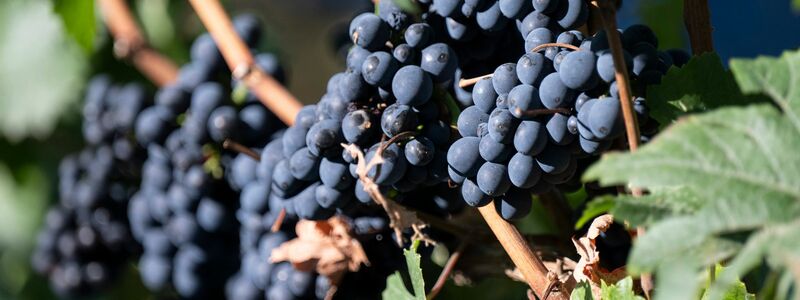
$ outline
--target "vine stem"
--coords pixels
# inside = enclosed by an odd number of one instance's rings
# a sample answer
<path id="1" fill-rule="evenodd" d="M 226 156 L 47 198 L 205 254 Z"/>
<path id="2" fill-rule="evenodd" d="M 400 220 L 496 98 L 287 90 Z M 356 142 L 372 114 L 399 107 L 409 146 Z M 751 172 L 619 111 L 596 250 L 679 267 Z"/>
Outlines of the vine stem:
<path id="1" fill-rule="evenodd" d="M 713 29 L 710 22 L 710 12 L 707 0 L 683 0 L 683 11 L 684 23 L 689 35 L 693 55 L 698 55 L 707 52 L 714 52 L 712 32 Z"/>
<path id="2" fill-rule="evenodd" d="M 170 59 L 154 50 L 148 45 L 131 12 L 124 0 L 100 0 L 99 2 L 103 18 L 114 40 L 114 52 L 117 57 L 128 59 L 133 63 L 135 67 L 157 86 L 164 86 L 176 81 L 178 74 L 178 68 Z"/>
<path id="3" fill-rule="evenodd" d="M 533 253 L 524 238 L 516 228 L 510 223 L 501 218 L 495 210 L 494 203 L 477 208 L 515 265 L 521 272 L 526 282 L 538 297 L 542 298 L 548 291 L 551 283 L 548 279 L 549 271 L 540 258 Z M 560 288 L 558 291 L 551 292 L 548 299 L 567 300 L 570 296 L 570 292 Z"/>
<path id="4" fill-rule="evenodd" d="M 439 293 L 444 286 L 453 270 L 456 264 L 465 250 L 466 247 L 469 242 L 468 240 L 462 240 L 459 244 L 457 248 L 448 259 L 440 275 L 429 293 L 426 297 L 427 300 L 431 300 L 435 298 Z"/>
<path id="5" fill-rule="evenodd" d="M 235 31 L 231 21 L 218 0 L 188 0 L 200 19 L 218 46 L 234 77 L 242 80 L 249 90 L 253 92 L 262 103 L 287 125 L 293 125 L 295 116 L 302 107 L 302 103 L 295 98 L 289 91 L 273 78 L 262 70 L 255 64 L 249 49 Z"/>
<path id="6" fill-rule="evenodd" d="M 541 50 L 546 48 L 553 47 L 567 48 L 575 51 L 579 51 L 581 49 L 578 47 L 570 44 L 560 43 L 546 43 L 539 45 L 532 49 L 531 52 L 536 52 L 541 51 Z"/>
<path id="7" fill-rule="evenodd" d="M 600 17 L 611 49 L 615 70 L 615 78 L 618 84 L 620 100 L 629 148 L 632 153 L 638 150 L 640 135 L 637 118 L 634 112 L 629 78 L 623 54 L 623 50 L 619 32 L 617 30 L 616 13 L 615 9 L 608 0 L 592 0 L 592 5 L 598 8 L 600 13 Z M 653 279 L 651 274 L 642 274 L 640 277 L 641 286 L 648 300 L 650 296 L 653 287 Z M 631 194 L 636 197 L 641 196 L 644 192 L 639 188 L 631 188 Z M 645 233 L 645 229 L 641 227 L 636 229 L 638 237 Z"/>
<path id="8" fill-rule="evenodd" d="M 484 78 L 490 78 L 494 75 L 492 74 L 488 74 L 484 75 L 472 78 L 465 79 L 461 79 L 459 82 L 459 87 L 464 88 L 473 85 L 479 81 Z"/>

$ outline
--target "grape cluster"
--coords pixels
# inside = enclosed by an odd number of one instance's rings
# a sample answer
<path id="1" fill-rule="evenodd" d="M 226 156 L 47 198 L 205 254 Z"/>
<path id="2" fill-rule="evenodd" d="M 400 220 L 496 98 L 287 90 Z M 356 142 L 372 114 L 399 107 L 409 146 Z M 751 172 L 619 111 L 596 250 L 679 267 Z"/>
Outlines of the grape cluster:
<path id="1" fill-rule="evenodd" d="M 138 84 L 114 85 L 108 76 L 99 75 L 90 81 L 83 109 L 83 135 L 88 145 L 79 153 L 67 156 L 61 161 L 58 172 L 59 178 L 59 203 L 48 210 L 44 225 L 37 238 L 37 244 L 32 256 L 32 264 L 35 271 L 48 277 L 55 292 L 64 297 L 90 293 L 108 285 L 123 272 L 128 259 L 139 252 L 137 243 L 133 240 L 128 225 L 126 209 L 130 195 L 135 192 L 144 152 L 130 138 L 135 117 L 148 103 L 148 94 L 144 87 Z"/>
<path id="2" fill-rule="evenodd" d="M 218 299 L 224 297 L 225 283 L 239 268 L 239 226 L 235 214 L 239 206 L 237 199 L 244 184 L 236 166 L 240 161 L 235 154 L 220 147 L 225 140 L 233 140 L 247 147 L 262 147 L 264 140 L 285 126 L 250 94 L 241 101 L 233 101 L 230 96 L 239 83 L 231 79 L 216 45 L 208 34 L 203 34 L 196 39 L 191 48 L 191 62 L 182 67 L 177 82 L 158 90 L 155 99 L 155 105 L 142 111 L 136 123 L 136 140 L 147 149 L 147 159 L 144 164 L 140 191 L 130 199 L 128 213 L 134 237 L 142 244 L 144 250 L 138 264 L 143 283 L 152 291 L 165 291 L 171 288 L 184 299 Z M 258 44 L 261 30 L 258 20 L 250 15 L 234 18 L 234 26 L 239 34 L 251 48 Z M 264 53 L 256 55 L 256 63 L 277 78 L 282 78 L 281 70 L 274 55 Z"/>
<path id="3" fill-rule="evenodd" d="M 577 171 L 579 158 L 598 154 L 610 147 L 612 143 L 624 130 L 614 64 L 605 32 L 601 31 L 592 37 L 584 37 L 580 31 L 564 31 L 556 34 L 546 26 L 531 30 L 525 41 L 527 52 L 515 62 L 499 65 L 490 76 L 476 82 L 472 91 L 473 105 L 466 108 L 459 117 L 457 124 L 461 138 L 452 145 L 448 154 L 448 170 L 453 181 L 460 183 L 463 198 L 470 206 L 484 206 L 495 198 L 495 206 L 502 218 L 515 219 L 527 215 L 531 208 L 530 193 L 543 193 L 558 185 L 567 183 Z M 648 117 L 644 91 L 647 85 L 658 83 L 670 66 L 683 64 L 688 56 L 680 50 L 665 52 L 657 51 L 657 39 L 651 30 L 643 25 L 635 25 L 621 32 L 625 57 L 635 97 L 634 106 L 644 133 L 651 134 L 658 126 Z M 558 42 L 557 46 L 544 45 Z"/>

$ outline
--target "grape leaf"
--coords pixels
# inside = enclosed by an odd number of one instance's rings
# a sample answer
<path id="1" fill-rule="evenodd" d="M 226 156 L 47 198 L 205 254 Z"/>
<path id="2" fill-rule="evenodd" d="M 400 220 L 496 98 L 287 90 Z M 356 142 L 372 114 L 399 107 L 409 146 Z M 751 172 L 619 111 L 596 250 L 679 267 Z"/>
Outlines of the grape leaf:
<path id="1" fill-rule="evenodd" d="M 720 58 L 716 53 L 712 52 L 693 57 L 687 64 L 680 68 L 670 68 L 659 85 L 649 86 L 647 90 L 647 103 L 650 108 L 651 116 L 663 125 L 669 124 L 683 114 L 699 112 L 727 105 L 742 105 L 759 101 L 759 97 L 746 97 L 740 92 L 730 71 L 725 70 Z"/>
<path id="2" fill-rule="evenodd" d="M 386 287 L 382 293 L 382 298 L 385 299 L 408 300 L 412 300 L 417 299 L 406 288 L 403 281 L 401 273 L 397 271 L 387 278 L 387 282 Z"/>
<path id="3" fill-rule="evenodd" d="M 77 42 L 86 53 L 91 53 L 94 48 L 94 42 L 96 30 L 96 24 L 94 2 L 93 0 L 54 0 L 55 12 L 61 17 L 67 33 Z"/>
<path id="4" fill-rule="evenodd" d="M 0 132 L 13 141 L 17 141 L 28 135 L 34 135 L 41 138 L 48 134 L 59 120 L 59 115 L 73 103 L 83 86 L 88 65 L 87 59 L 75 43 L 65 35 L 62 23 L 53 12 L 52 3 L 48 1 L 0 0 Z"/>
<path id="5" fill-rule="evenodd" d="M 420 266 L 420 262 L 421 256 L 416 252 L 420 242 L 419 240 L 415 240 L 409 249 L 404 249 L 404 253 L 413 290 L 413 294 L 407 290 L 402 278 L 401 272 L 396 272 L 387 278 L 387 286 L 382 295 L 383 299 L 418 300 L 425 300 L 426 298 L 423 275 Z"/>
<path id="6" fill-rule="evenodd" d="M 651 190 L 653 194 L 634 200 L 627 196 L 618 197 L 614 208 L 621 218 L 631 217 L 635 223 L 652 224 L 644 235 L 639 238 L 630 253 L 628 269 L 631 273 L 656 272 L 657 278 L 656 299 L 686 299 L 698 293 L 700 283 L 686 278 L 698 278 L 707 267 L 730 259 L 730 264 L 712 286 L 708 299 L 726 299 L 739 278 L 765 260 L 778 272 L 792 272 L 796 286 L 800 281 L 800 273 L 795 266 L 800 265 L 800 237 L 796 234 L 800 228 L 800 156 L 796 155 L 800 139 L 800 52 L 786 52 L 781 58 L 762 57 L 752 60 L 733 60 L 730 67 L 743 93 L 768 95 L 776 105 L 754 104 L 744 107 L 727 107 L 689 116 L 671 125 L 650 143 L 635 153 L 607 155 L 584 173 L 585 180 L 598 180 L 604 185 L 626 184 Z M 697 109 L 709 108 L 719 103 L 693 105 Z M 626 209 L 620 207 L 631 204 L 639 206 Z"/>
<path id="7" fill-rule="evenodd" d="M 576 285 L 572 292 L 570 296 L 570 300 L 593 300 L 591 285 L 586 281 L 582 281 Z"/>
<path id="8" fill-rule="evenodd" d="M 615 205 L 615 198 L 608 196 L 595 199 L 588 203 L 581 216 L 578 220 L 575 225 L 575 229 L 578 230 L 584 226 L 587 222 L 591 221 L 596 217 L 605 213 L 609 212 Z"/>
<path id="9" fill-rule="evenodd" d="M 644 298 L 635 294 L 633 290 L 633 281 L 631 277 L 627 277 L 620 280 L 617 283 L 609 285 L 604 282 L 601 283 L 600 294 L 600 299 L 607 300 L 644 300 Z M 570 300 L 592 300 L 594 299 L 591 286 L 588 282 L 582 281 L 574 288 L 570 296 Z"/>
<path id="10" fill-rule="evenodd" d="M 620 300 L 644 300 L 644 298 L 635 294 L 633 290 L 633 282 L 631 277 L 627 277 L 612 285 L 608 285 L 604 282 L 602 283 L 601 290 L 602 295 L 601 299 Z"/>

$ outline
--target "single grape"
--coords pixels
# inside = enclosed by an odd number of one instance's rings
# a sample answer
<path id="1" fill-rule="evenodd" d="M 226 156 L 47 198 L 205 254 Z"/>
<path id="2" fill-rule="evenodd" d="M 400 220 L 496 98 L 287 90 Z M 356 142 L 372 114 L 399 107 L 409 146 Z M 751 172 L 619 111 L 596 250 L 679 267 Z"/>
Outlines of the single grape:
<path id="1" fill-rule="evenodd" d="M 480 138 L 476 137 L 464 137 L 453 143 L 453 144 L 449 149 L 447 155 L 447 164 L 451 167 L 458 173 L 467 177 L 475 176 L 483 161 L 480 156 L 479 151 Z"/>
<path id="2" fill-rule="evenodd" d="M 355 44 L 369 50 L 375 50 L 381 47 L 389 38 L 390 30 L 388 25 L 376 15 L 372 13 L 362 13 L 353 19 L 350 24 L 349 31 L 349 35 Z"/>
<path id="3" fill-rule="evenodd" d="M 419 136 L 405 144 L 404 151 L 405 156 L 409 163 L 415 166 L 422 166 L 426 165 L 432 161 L 434 156 L 435 150 L 434 144 L 426 138 Z"/>
<path id="4" fill-rule="evenodd" d="M 417 115 L 410 106 L 395 103 L 387 107 L 383 112 L 381 119 L 381 127 L 383 131 L 388 137 L 392 137 L 403 132 L 416 130 L 415 129 L 418 123 Z"/>
<path id="5" fill-rule="evenodd" d="M 459 132 L 461 136 L 465 137 L 476 136 L 477 134 L 477 128 L 480 123 L 486 123 L 489 119 L 489 115 L 483 111 L 477 106 L 470 106 L 463 110 L 459 116 L 457 122 L 457 127 Z"/>
<path id="6" fill-rule="evenodd" d="M 521 153 L 532 156 L 539 154 L 544 149 L 547 144 L 547 134 L 545 125 L 535 120 L 529 120 L 521 122 L 516 131 L 513 142 L 516 150 Z"/>
<path id="7" fill-rule="evenodd" d="M 392 90 L 396 98 L 398 103 L 405 105 L 416 106 L 422 105 L 429 101 L 433 91 L 433 83 L 429 75 L 417 66 L 409 65 L 401 68 L 397 71 L 392 82 Z"/>
<path id="8" fill-rule="evenodd" d="M 529 188 L 535 185 L 539 180 L 541 176 L 541 170 L 538 166 L 534 157 L 520 153 L 515 153 L 508 162 L 508 175 L 511 182 L 514 186 L 521 188 Z"/>

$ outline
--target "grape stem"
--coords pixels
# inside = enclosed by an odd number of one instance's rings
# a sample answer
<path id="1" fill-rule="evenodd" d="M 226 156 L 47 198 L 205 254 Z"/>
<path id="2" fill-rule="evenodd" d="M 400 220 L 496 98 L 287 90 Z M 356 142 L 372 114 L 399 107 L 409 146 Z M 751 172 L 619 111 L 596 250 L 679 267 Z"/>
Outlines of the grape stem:
<path id="1" fill-rule="evenodd" d="M 253 92 L 262 103 L 287 125 L 292 125 L 296 115 L 302 107 L 302 103 L 295 98 L 290 92 L 272 77 L 256 66 L 249 49 L 235 31 L 232 23 L 218 0 L 188 0 L 219 48 L 234 77 L 243 81 L 249 90 Z"/>
<path id="2" fill-rule="evenodd" d="M 437 280 L 427 296 L 426 297 L 427 300 L 431 300 L 435 298 L 439 293 L 444 286 L 453 270 L 456 264 L 465 250 L 467 245 L 470 242 L 464 238 L 459 244 L 456 250 L 451 254 Z"/>
<path id="3" fill-rule="evenodd" d="M 547 279 L 550 272 L 539 257 L 534 254 L 524 238 L 516 228 L 512 224 L 501 218 L 495 209 L 494 202 L 490 204 L 477 208 L 502 246 L 522 275 L 526 282 L 534 293 L 541 299 L 551 288 L 551 282 Z M 562 286 L 558 290 L 549 294 L 551 299 L 564 300 L 568 300 L 571 293 Z"/>
<path id="4" fill-rule="evenodd" d="M 539 45 L 532 49 L 531 52 L 537 52 L 550 47 L 556 47 L 567 48 L 576 51 L 582 50 L 578 47 L 570 44 L 560 43 L 545 43 L 540 45 Z"/>
<path id="5" fill-rule="evenodd" d="M 707 0 L 683 0 L 683 10 L 684 24 L 689 35 L 693 55 L 699 55 L 706 52 L 714 52 L 712 32 L 713 29 L 710 22 L 710 12 Z"/>
<path id="6" fill-rule="evenodd" d="M 479 81 L 484 78 L 490 78 L 494 75 L 492 74 L 488 74 L 476 77 L 467 79 L 461 79 L 459 82 L 459 87 L 464 88 L 473 85 Z"/>
<path id="7" fill-rule="evenodd" d="M 281 209 L 276 219 L 272 225 L 270 229 L 271 232 L 274 233 L 279 231 L 281 226 L 285 219 L 286 215 L 286 207 L 282 208 Z"/>
<path id="8" fill-rule="evenodd" d="M 223 143 L 223 148 L 239 153 L 246 155 L 256 161 L 260 161 L 260 157 L 258 153 L 251 149 L 241 144 L 230 139 L 226 139 Z"/>
<path id="9" fill-rule="evenodd" d="M 637 151 L 639 145 L 640 135 L 637 118 L 634 112 L 629 79 L 619 32 L 617 31 L 616 14 L 615 9 L 608 0 L 594 0 L 590 3 L 599 9 L 601 21 L 605 30 L 611 51 L 615 69 L 615 78 L 618 84 L 620 100 L 629 148 L 631 152 Z M 647 299 L 650 299 L 650 295 L 653 288 L 653 281 L 652 274 L 641 274 L 640 280 L 641 286 Z M 631 194 L 636 197 L 641 196 L 644 192 L 639 188 L 631 188 Z M 637 236 L 642 236 L 645 232 L 643 227 L 636 228 Z"/>
<path id="10" fill-rule="evenodd" d="M 514 112 L 522 116 L 527 117 L 535 117 L 543 115 L 552 115 L 558 113 L 568 115 L 571 111 L 570 109 L 566 108 L 541 109 L 524 110 L 524 111 L 517 107 Z"/>
<path id="11" fill-rule="evenodd" d="M 131 12 L 124 0 L 99 0 L 100 7 L 104 21 L 114 40 L 113 48 L 116 57 L 128 60 L 133 63 L 136 68 L 152 82 L 159 87 L 167 85 L 175 81 L 178 76 L 178 68 L 170 59 L 154 50 L 148 45 Z"/>

